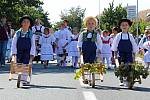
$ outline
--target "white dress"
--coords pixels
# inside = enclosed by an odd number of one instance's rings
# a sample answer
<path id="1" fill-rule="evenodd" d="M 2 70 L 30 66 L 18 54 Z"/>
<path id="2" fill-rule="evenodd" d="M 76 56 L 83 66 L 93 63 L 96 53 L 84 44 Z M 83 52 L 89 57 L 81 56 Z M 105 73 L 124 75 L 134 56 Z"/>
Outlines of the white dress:
<path id="1" fill-rule="evenodd" d="M 101 36 L 102 42 L 101 56 L 102 57 L 112 57 L 111 46 L 112 42 L 112 38 L 109 36 L 103 37 L 105 36 Z"/>
<path id="2" fill-rule="evenodd" d="M 41 38 L 40 36 L 40 41 L 39 42 L 41 46 L 41 53 L 40 51 L 41 55 L 41 60 L 52 60 L 53 58 L 53 52 L 52 43 L 56 42 L 55 41 L 55 37 L 53 35 L 49 34 L 48 35 L 42 34 Z"/>
<path id="3" fill-rule="evenodd" d="M 70 39 L 69 44 L 69 51 L 68 49 L 69 53 L 68 51 L 69 56 L 75 56 L 79 57 L 80 55 L 78 47 L 77 48 L 79 34 L 75 35 L 73 34 Z"/>
<path id="4" fill-rule="evenodd" d="M 63 54 L 63 48 L 62 48 L 68 41 L 72 34 L 71 34 L 69 30 L 63 29 L 61 31 L 60 29 L 57 33 L 58 45 L 57 43 L 58 47 L 57 50 L 57 54 Z M 67 45 L 65 49 L 67 50 L 68 53 L 68 51 L 69 45 L 68 47 Z"/>
<path id="5" fill-rule="evenodd" d="M 143 48 L 148 50 L 144 55 L 144 61 L 145 63 L 150 62 L 150 41 L 148 41 L 143 44 Z"/>

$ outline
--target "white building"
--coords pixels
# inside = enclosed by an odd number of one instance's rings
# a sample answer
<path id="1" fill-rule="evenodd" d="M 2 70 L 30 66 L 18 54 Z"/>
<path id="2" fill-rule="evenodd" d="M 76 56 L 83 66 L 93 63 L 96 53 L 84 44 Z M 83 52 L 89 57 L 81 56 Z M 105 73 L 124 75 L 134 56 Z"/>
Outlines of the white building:
<path id="1" fill-rule="evenodd" d="M 127 18 L 131 20 L 135 20 L 136 18 L 136 14 L 137 16 L 136 11 L 136 5 L 128 6 L 127 4 L 127 7 L 125 7 L 127 11 Z"/>

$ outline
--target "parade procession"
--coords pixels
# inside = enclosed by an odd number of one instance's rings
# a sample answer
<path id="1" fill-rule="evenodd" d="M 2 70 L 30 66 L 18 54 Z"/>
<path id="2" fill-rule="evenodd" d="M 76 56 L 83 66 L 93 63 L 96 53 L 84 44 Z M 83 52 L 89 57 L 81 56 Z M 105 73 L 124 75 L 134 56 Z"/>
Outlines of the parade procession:
<path id="1" fill-rule="evenodd" d="M 126 100 L 149 100 L 148 96 L 150 91 L 149 85 L 150 55 L 150 14 L 143 11 L 145 15 L 145 19 L 135 18 L 130 18 L 128 8 L 123 7 L 121 5 L 114 7 L 115 0 L 111 3 L 109 3 L 109 7 L 104 8 L 104 11 L 96 16 L 92 15 L 84 15 L 86 10 L 79 7 L 71 9 L 67 11 L 61 11 L 60 20 L 54 23 L 47 17 L 52 15 L 44 12 L 42 6 L 37 6 L 42 4 L 43 2 L 39 0 L 35 0 L 35 2 L 30 4 L 28 1 L 11 1 L 19 5 L 18 10 L 12 7 L 15 11 L 11 17 L 11 10 L 7 9 L 1 10 L 3 4 L 11 3 L 8 1 L 4 2 L 0 2 L 0 74 L 0 100 L 41 100 L 39 99 L 48 100 Z M 42 7 L 40 8 L 34 9 L 34 7 Z M 23 9 L 21 6 L 28 7 Z M 13 96 L 8 97 L 11 93 Z"/>

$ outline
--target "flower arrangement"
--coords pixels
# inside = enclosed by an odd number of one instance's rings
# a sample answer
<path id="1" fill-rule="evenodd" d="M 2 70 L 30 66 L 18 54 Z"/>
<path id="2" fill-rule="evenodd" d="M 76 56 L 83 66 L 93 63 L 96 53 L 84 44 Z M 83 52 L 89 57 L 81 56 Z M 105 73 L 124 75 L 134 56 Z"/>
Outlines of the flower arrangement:
<path id="1" fill-rule="evenodd" d="M 131 89 L 132 87 L 133 86 L 135 82 L 139 82 L 140 85 L 141 83 L 141 78 L 146 79 L 147 78 L 149 74 L 148 70 L 146 70 L 142 64 L 137 62 L 128 64 L 121 63 L 118 68 L 115 69 L 115 76 L 120 77 L 118 78 L 122 79 L 126 77 L 129 84 L 130 82 L 131 87 L 130 85 Z"/>
<path id="2" fill-rule="evenodd" d="M 106 73 L 106 69 L 104 64 L 99 63 L 95 63 L 91 64 L 87 63 L 86 64 L 82 64 L 80 69 L 76 71 L 76 73 L 74 79 L 77 80 L 82 76 L 83 70 L 84 69 L 85 70 L 87 70 L 91 73 L 95 72 L 103 74 Z M 82 69 L 82 68 L 83 68 L 83 69 Z"/>

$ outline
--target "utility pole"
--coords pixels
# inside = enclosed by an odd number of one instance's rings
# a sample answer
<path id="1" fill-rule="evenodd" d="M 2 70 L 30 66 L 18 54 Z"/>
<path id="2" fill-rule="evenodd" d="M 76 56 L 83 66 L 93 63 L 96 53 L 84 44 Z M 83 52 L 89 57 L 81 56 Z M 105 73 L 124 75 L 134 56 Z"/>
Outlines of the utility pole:
<path id="1" fill-rule="evenodd" d="M 138 0 L 137 1 L 137 13 L 136 17 L 138 17 L 136 18 L 137 24 L 137 31 L 136 29 L 137 33 L 136 31 L 137 35 L 136 33 L 137 37 L 137 44 L 138 42 L 139 29 L 138 19 L 139 19 L 138 14 Z"/>

